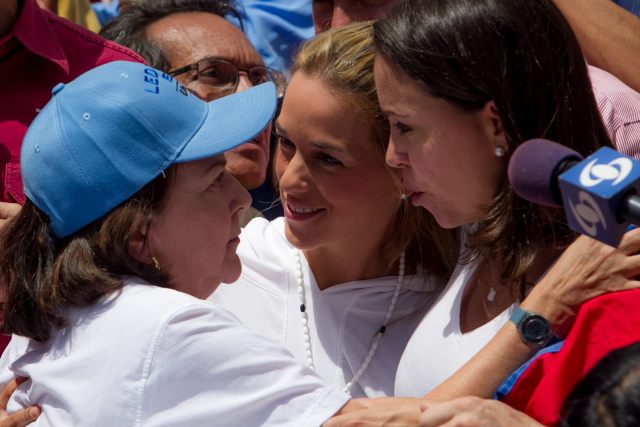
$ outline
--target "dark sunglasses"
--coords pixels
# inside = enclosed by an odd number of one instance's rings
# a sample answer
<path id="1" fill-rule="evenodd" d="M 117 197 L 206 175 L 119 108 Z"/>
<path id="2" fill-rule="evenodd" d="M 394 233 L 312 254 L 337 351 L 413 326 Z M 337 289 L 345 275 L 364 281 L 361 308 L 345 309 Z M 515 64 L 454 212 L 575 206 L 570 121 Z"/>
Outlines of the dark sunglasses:
<path id="1" fill-rule="evenodd" d="M 241 72 L 245 73 L 253 86 L 269 81 L 275 84 L 278 97 L 282 97 L 286 86 L 286 79 L 283 74 L 276 70 L 265 66 L 257 66 L 246 69 L 240 69 L 233 63 L 223 59 L 213 58 L 205 58 L 195 63 L 167 72 L 174 77 L 186 73 L 190 73 L 187 78 L 186 86 L 196 80 L 201 84 L 209 86 L 219 91 L 222 96 L 227 95 L 236 91 L 239 81 L 239 76 Z"/>

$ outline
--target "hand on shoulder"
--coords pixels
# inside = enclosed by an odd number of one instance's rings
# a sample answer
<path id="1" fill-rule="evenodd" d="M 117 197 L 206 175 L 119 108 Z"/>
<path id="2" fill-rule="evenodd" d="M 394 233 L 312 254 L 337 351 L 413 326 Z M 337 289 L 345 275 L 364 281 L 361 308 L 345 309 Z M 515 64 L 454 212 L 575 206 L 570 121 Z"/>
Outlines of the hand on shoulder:
<path id="1" fill-rule="evenodd" d="M 430 405 L 425 403 L 422 408 L 423 412 L 419 421 L 419 427 L 453 426 L 466 427 L 508 427 L 512 426 L 529 427 L 543 427 L 537 421 L 499 401 L 469 396 L 452 400 L 448 402 Z"/>
<path id="2" fill-rule="evenodd" d="M 636 279 L 640 272 L 640 229 L 635 229 L 626 233 L 618 247 L 614 248 L 586 236 L 580 236 L 568 247 L 522 303 L 523 308 L 541 315 L 549 321 L 556 332 L 566 330 L 566 323 L 570 323 L 579 307 L 588 300 L 607 293 L 640 288 L 640 281 Z"/>

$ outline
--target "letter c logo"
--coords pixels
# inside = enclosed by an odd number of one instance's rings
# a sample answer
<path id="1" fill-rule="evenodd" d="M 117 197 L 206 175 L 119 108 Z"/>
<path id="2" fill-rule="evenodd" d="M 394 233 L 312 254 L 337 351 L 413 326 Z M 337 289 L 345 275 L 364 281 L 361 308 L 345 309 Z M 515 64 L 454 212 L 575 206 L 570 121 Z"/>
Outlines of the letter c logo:
<path id="1" fill-rule="evenodd" d="M 579 194 L 579 204 L 575 205 L 570 201 L 571 212 L 578 223 L 589 236 L 594 237 L 597 233 L 597 224 L 602 224 L 603 231 L 607 229 L 607 225 L 604 219 L 604 216 L 600 208 L 592 197 L 592 196 L 582 190 Z"/>
<path id="2" fill-rule="evenodd" d="M 619 157 L 606 164 L 595 164 L 599 160 L 597 159 L 592 160 L 580 173 L 580 184 L 586 187 L 593 187 L 605 181 L 613 181 L 611 186 L 616 186 L 626 178 L 630 173 L 633 167 L 632 161 L 624 157 Z"/>

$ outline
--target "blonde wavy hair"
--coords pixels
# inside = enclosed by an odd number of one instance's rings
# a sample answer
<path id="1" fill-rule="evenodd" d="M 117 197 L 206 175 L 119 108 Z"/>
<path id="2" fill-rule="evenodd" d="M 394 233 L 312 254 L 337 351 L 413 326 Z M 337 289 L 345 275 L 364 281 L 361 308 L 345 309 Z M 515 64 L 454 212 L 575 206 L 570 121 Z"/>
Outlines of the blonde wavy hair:
<path id="1" fill-rule="evenodd" d="M 300 72 L 320 79 L 327 89 L 338 94 L 358 112 L 369 118 L 373 130 L 374 138 L 371 146 L 384 158 L 389 138 L 389 125 L 380 108 L 376 91 L 373 70 L 375 51 L 372 22 L 359 22 L 321 33 L 302 45 L 294 61 L 292 73 Z M 392 240 L 388 242 L 385 250 L 388 272 L 392 273 L 395 265 L 402 251 L 406 251 L 407 266 L 414 268 L 421 266 L 424 272 L 449 276 L 458 254 L 458 244 L 452 231 L 442 229 L 428 211 L 419 207 L 413 207 L 404 200 L 398 209 Z M 389 166 L 390 177 L 397 182 L 399 196 L 402 192 L 401 183 Z"/>

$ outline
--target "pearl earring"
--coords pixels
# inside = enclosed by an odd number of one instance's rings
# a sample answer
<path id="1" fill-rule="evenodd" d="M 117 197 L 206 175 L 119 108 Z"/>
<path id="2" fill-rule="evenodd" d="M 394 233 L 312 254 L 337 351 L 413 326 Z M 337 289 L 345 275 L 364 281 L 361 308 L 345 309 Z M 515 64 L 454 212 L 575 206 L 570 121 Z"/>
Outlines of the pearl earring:
<path id="1" fill-rule="evenodd" d="M 499 157 L 504 157 L 506 153 L 506 149 L 500 146 L 497 146 L 494 151 L 496 156 Z"/>

